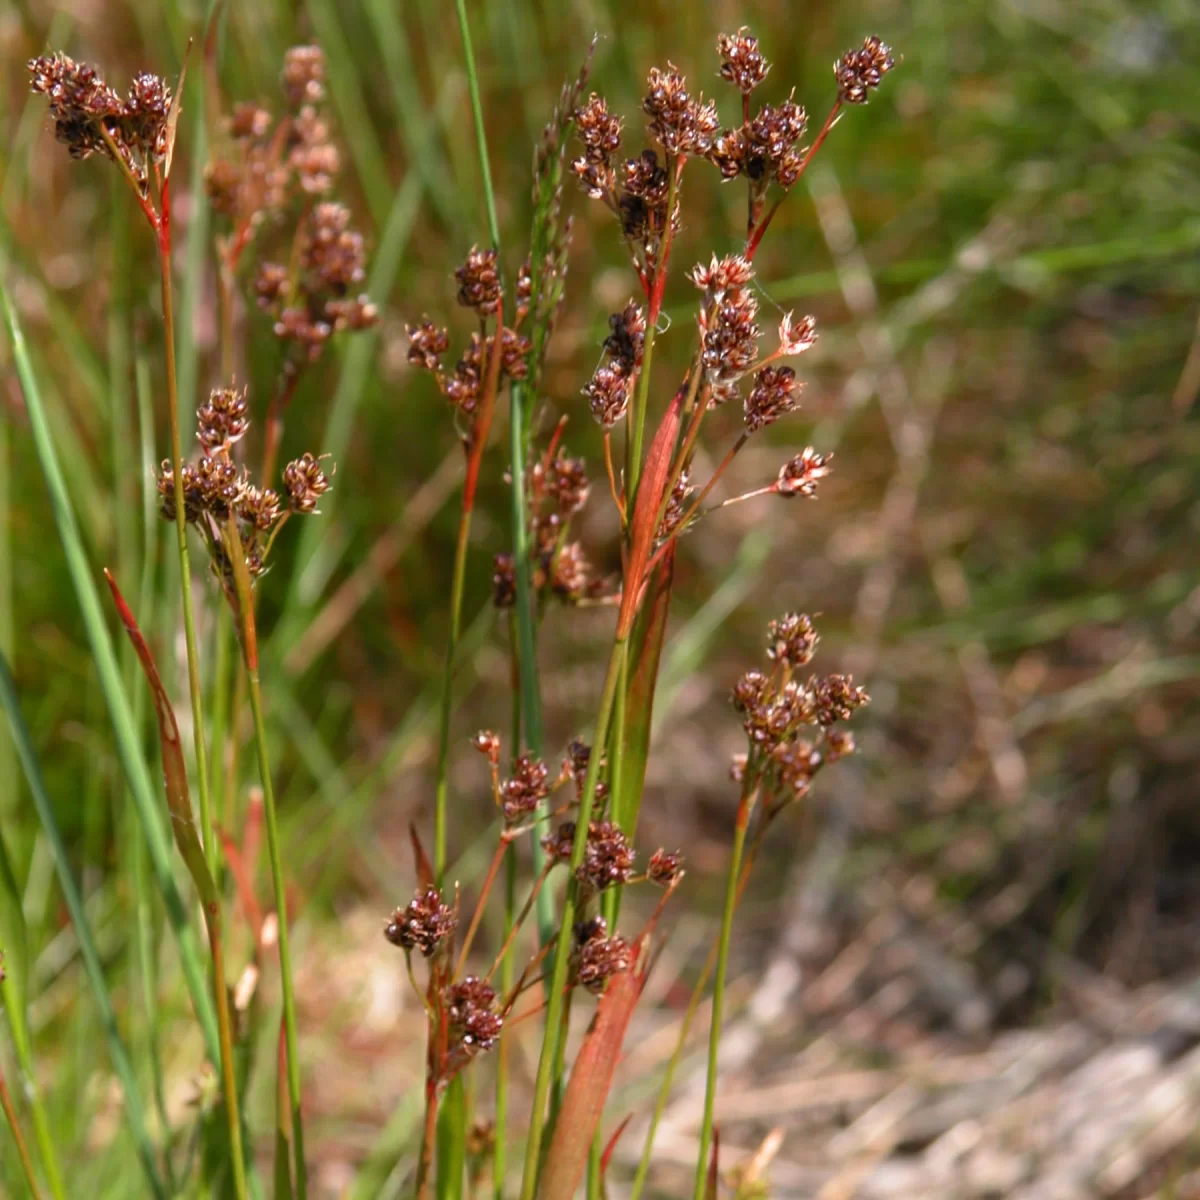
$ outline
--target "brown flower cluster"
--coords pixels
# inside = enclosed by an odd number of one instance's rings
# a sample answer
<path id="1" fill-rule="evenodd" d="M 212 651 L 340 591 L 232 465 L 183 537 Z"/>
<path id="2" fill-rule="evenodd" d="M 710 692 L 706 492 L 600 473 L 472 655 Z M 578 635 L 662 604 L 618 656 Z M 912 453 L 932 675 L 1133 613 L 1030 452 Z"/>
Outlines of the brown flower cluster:
<path id="1" fill-rule="evenodd" d="M 124 99 L 108 85 L 94 67 L 77 62 L 63 53 L 35 57 L 28 64 L 32 92 L 47 96 L 58 142 L 65 144 L 71 156 L 82 160 L 97 152 L 124 166 L 144 197 L 148 192 L 150 170 L 168 155 L 168 120 L 172 98 L 171 90 L 161 77 L 143 72 L 135 76 Z"/>
<path id="2" fill-rule="evenodd" d="M 478 1054 L 493 1049 L 503 1029 L 504 1015 L 495 1008 L 496 992 L 486 981 L 473 976 L 468 976 L 462 980 L 449 986 L 444 997 L 444 1005 L 449 1027 L 450 1043 L 448 1050 L 448 1077 Z"/>
<path id="3" fill-rule="evenodd" d="M 626 413 L 635 376 L 641 365 L 646 331 L 645 312 L 631 299 L 621 312 L 612 314 L 609 319 L 610 333 L 603 345 L 606 357 L 583 390 L 593 415 L 605 430 L 611 429 Z"/>
<path id="4" fill-rule="evenodd" d="M 662 887 L 667 887 L 675 883 L 682 873 L 683 867 L 683 856 L 678 852 L 669 852 L 661 847 L 652 854 L 647 866 L 647 877 L 650 882 Z"/>
<path id="5" fill-rule="evenodd" d="M 202 452 L 195 463 L 183 463 L 182 473 L 185 519 L 200 531 L 205 540 L 217 575 L 227 585 L 232 582 L 231 541 L 227 524 L 232 515 L 250 575 L 255 578 L 265 572 L 267 553 L 283 520 L 289 515 L 316 513 L 318 500 L 331 486 L 319 459 L 308 452 L 284 467 L 282 493 L 266 486 L 255 486 L 246 470 L 234 462 L 233 451 L 249 426 L 245 389 L 223 388 L 213 390 L 197 411 L 197 438 Z M 163 460 L 156 481 L 162 518 L 172 522 L 176 516 L 175 470 L 171 461 Z"/>
<path id="6" fill-rule="evenodd" d="M 823 677 L 813 676 L 805 683 L 793 677 L 793 672 L 811 661 L 819 638 L 809 617 L 790 613 L 768 625 L 767 655 L 772 671 L 750 670 L 739 679 L 733 691 L 733 706 L 742 715 L 750 752 L 735 764 L 735 776 L 743 779 L 750 770 L 780 804 L 804 796 L 820 767 L 854 752 L 855 744 L 851 733 L 834 727 L 870 702 L 868 694 L 849 677 L 836 674 Z"/>
<path id="7" fill-rule="evenodd" d="M 608 936 L 607 924 L 602 917 L 597 916 L 576 926 L 574 952 L 572 958 L 572 975 L 576 983 L 595 995 L 602 994 L 611 978 L 617 974 L 628 971 L 632 964 L 632 949 L 626 939 L 618 934 Z"/>
<path id="8" fill-rule="evenodd" d="M 513 764 L 511 777 L 503 783 L 500 790 L 501 808 L 506 827 L 511 829 L 532 815 L 550 790 L 547 766 L 542 760 L 526 753 L 519 755 Z"/>
<path id="9" fill-rule="evenodd" d="M 405 908 L 396 910 L 385 927 L 384 934 L 389 942 L 407 951 L 418 950 L 425 958 L 430 958 L 454 931 L 457 923 L 457 915 L 451 907 L 445 904 L 437 888 L 429 887 L 417 892 L 414 898 Z"/>
<path id="10" fill-rule="evenodd" d="M 628 837 L 618 826 L 608 821 L 592 821 L 589 826 L 583 859 L 576 870 L 575 876 L 591 895 L 627 882 L 633 873 L 634 853 Z M 542 839 L 542 845 L 548 856 L 554 863 L 569 863 L 572 853 L 576 822 L 563 822 L 555 831 Z"/>
<path id="11" fill-rule="evenodd" d="M 353 292 L 365 279 L 365 249 L 363 236 L 351 228 L 349 210 L 339 203 L 325 202 L 314 207 L 301 230 L 293 270 L 271 261 L 259 262 L 253 285 L 259 308 L 274 316 L 273 334 L 282 341 L 295 346 L 302 361 L 316 362 L 332 334 L 343 330 L 362 331 L 378 323 L 378 311 L 367 295 Z"/>
<path id="12" fill-rule="evenodd" d="M 496 343 L 496 333 L 473 333 L 466 349 L 451 374 L 444 370 L 443 359 L 449 348 L 449 333 L 424 317 L 419 323 L 406 325 L 408 343 L 407 360 L 411 365 L 434 373 L 440 390 L 463 417 L 472 417 L 479 407 Z M 465 262 L 455 270 L 459 302 L 475 311 L 483 321 L 492 316 L 500 326 L 502 298 L 497 256 L 494 250 L 481 251 L 473 247 Z M 498 387 L 504 379 L 519 380 L 528 378 L 531 341 L 515 329 L 501 327 Z"/>
<path id="13" fill-rule="evenodd" d="M 753 266 L 743 256 L 731 255 L 719 260 L 714 255 L 709 265 L 698 264 L 690 274 L 691 281 L 704 292 L 698 315 L 702 361 L 711 390 L 712 403 L 719 404 L 736 394 L 736 383 L 753 368 L 758 358 L 758 340 L 762 333 L 757 323 L 758 303 L 750 284 L 754 277 Z"/>
<path id="14" fill-rule="evenodd" d="M 810 498 L 815 498 L 818 482 L 829 474 L 831 469 L 829 465 L 833 457 L 833 453 L 819 454 L 811 447 L 807 447 L 804 451 L 790 459 L 780 470 L 773 490 L 782 497 L 789 498 L 800 495 Z"/>
<path id="15" fill-rule="evenodd" d="M 763 82 L 770 68 L 760 52 L 757 38 L 750 35 L 746 27 L 742 27 L 734 34 L 723 34 L 718 37 L 717 50 L 721 60 L 720 76 L 726 81 L 732 84 L 744 95 L 748 95 Z"/>
<path id="16" fill-rule="evenodd" d="M 704 156 L 711 150 L 714 135 L 719 127 L 719 119 L 714 102 L 704 102 L 703 96 L 693 98 L 688 91 L 686 79 L 672 64 L 665 69 L 651 68 L 642 108 L 649 118 L 650 133 L 669 156 Z"/>
<path id="17" fill-rule="evenodd" d="M 833 69 L 838 88 L 839 101 L 848 104 L 866 104 L 870 91 L 878 87 L 884 75 L 893 69 L 895 64 L 890 48 L 875 35 L 865 39 L 861 47 L 849 51 L 835 63 Z"/>

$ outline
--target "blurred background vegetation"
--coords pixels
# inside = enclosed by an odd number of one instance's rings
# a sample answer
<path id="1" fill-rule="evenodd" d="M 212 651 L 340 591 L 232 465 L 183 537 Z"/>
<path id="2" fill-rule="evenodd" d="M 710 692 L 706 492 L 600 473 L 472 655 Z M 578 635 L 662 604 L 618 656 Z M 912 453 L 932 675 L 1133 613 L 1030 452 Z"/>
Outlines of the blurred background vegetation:
<path id="1" fill-rule="evenodd" d="M 1200 961 L 1200 407 L 1200 16 L 1187 0 L 877 0 L 679 4 L 658 0 L 504 1 L 471 6 L 510 272 L 528 230 L 531 152 L 560 88 L 599 31 L 591 82 L 628 121 L 627 147 L 636 149 L 644 73 L 669 59 L 726 107 L 713 49 L 717 33 L 749 24 L 773 65 L 765 98 L 795 93 L 818 121 L 833 97 L 830 63 L 867 33 L 878 33 L 904 60 L 868 107 L 849 112 L 779 216 L 759 258 L 763 308 L 814 312 L 823 336 L 804 364 L 806 408 L 740 457 L 726 495 L 763 482 L 805 444 L 836 451 L 835 471 L 816 502 L 768 499 L 731 508 L 684 541 L 641 842 L 680 845 L 693 864 L 664 971 L 686 976 L 711 933 L 733 805 L 727 761 L 742 740 L 727 689 L 758 656 L 765 620 L 789 608 L 820 614 L 822 669 L 851 669 L 872 691 L 854 768 L 824 779 L 803 820 L 775 831 L 741 917 L 735 967 L 749 997 L 780 956 L 829 983 L 828 966 L 865 947 L 846 988 L 790 986 L 770 1036 L 794 1054 L 836 1018 L 838 1051 L 863 1064 L 961 1044 L 980 1049 L 1006 1029 L 1057 1020 L 1086 987 L 1126 991 L 1188 977 Z M 268 693 L 298 930 L 315 1149 L 329 1195 L 366 1156 L 421 1068 L 378 919 L 409 895 L 408 821 L 427 822 L 459 460 L 450 414 L 428 378 L 407 367 L 402 323 L 425 314 L 467 328 L 453 304 L 452 268 L 487 235 L 456 28 L 440 0 L 252 0 L 230 6 L 219 67 L 224 98 L 274 102 L 284 48 L 313 39 L 328 53 L 331 106 L 346 152 L 342 191 L 370 235 L 382 329 L 306 374 L 287 426 L 284 452 L 333 451 L 338 471 L 320 523 L 286 544 L 261 589 Z M 166 453 L 153 247 L 114 172 L 67 160 L 27 85 L 24 61 L 47 45 L 99 64 L 119 88 L 139 68 L 174 76 L 205 15 L 201 3 L 7 0 L 0 10 L 0 238 L 94 567 L 137 559 L 145 465 L 134 403 L 139 380 L 156 421 L 150 462 Z M 6 345 L 0 348 L 0 634 L 119 998 L 132 1006 L 131 822 L 101 698 Z M 0 732 L 0 827 L 19 874 L 35 957 L 34 1022 L 60 1142 L 93 1151 L 96 1186 L 119 1196 L 130 1152 L 114 1137 L 110 1078 L 92 1050 L 96 1027 L 47 853 L 5 731 Z M 466 858 L 491 799 L 467 735 L 508 724 L 506 629 L 489 611 L 491 555 L 508 545 L 508 502 L 500 452 L 489 455 L 472 560 L 451 838 Z M 596 364 L 607 316 L 636 290 L 608 215 L 567 184 L 577 224 L 566 301 L 545 380 L 543 428 L 568 413 L 568 444 L 603 468 L 580 389 Z M 582 733 L 594 704 L 611 613 L 552 612 L 541 647 L 549 747 Z M 206 207 L 179 195 L 183 397 L 216 384 L 214 289 Z M 680 262 L 733 250 L 745 221 L 742 189 L 696 170 L 685 197 Z M 261 404 L 277 362 L 265 321 L 248 312 L 246 378 Z M 200 179 L 203 111 L 188 87 L 175 179 Z M 166 578 L 155 635 L 179 695 L 187 692 Z M 591 555 L 613 563 L 616 529 L 597 493 L 584 523 Z M 183 1104 L 200 1047 L 186 1040 L 164 1047 Z M 659 339 L 661 379 L 678 378 L 689 338 Z M 681 275 L 667 301 L 673 323 L 687 331 L 693 299 Z M 771 1123 L 761 1115 L 729 1130 L 730 1144 L 751 1146 Z M 647 1029 L 668 1025 L 677 996 L 665 982 Z"/>

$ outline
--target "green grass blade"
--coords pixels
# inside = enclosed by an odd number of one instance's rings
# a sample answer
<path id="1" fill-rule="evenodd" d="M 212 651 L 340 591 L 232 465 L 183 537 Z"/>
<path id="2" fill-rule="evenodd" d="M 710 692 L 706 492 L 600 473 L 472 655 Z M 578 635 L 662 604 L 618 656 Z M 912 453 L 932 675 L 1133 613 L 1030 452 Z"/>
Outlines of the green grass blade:
<path id="1" fill-rule="evenodd" d="M 30 735 L 19 706 L 14 682 L 6 658 L 0 654 L 0 702 L 6 711 L 13 739 L 44 834 L 50 847 L 63 896 L 71 919 L 88 979 L 107 1039 L 111 1059 L 124 1093 L 124 1118 L 135 1141 L 150 1193 L 158 1198 L 167 1196 L 145 1124 L 143 1103 L 129 1056 L 118 1029 L 116 1016 L 91 928 L 43 780 Z"/>
<path id="2" fill-rule="evenodd" d="M 27 408 L 37 454 L 50 492 L 56 524 L 86 629 L 91 650 L 116 737 L 118 752 L 147 842 L 155 875 L 178 945 L 187 988 L 212 1062 L 220 1061 L 215 1014 L 208 992 L 195 937 L 172 871 L 172 859 L 149 770 L 140 747 L 130 706 L 120 681 L 120 672 L 92 573 L 88 563 L 47 422 L 38 384 L 34 375 L 17 315 L 7 288 L 0 284 L 0 293 L 16 366 Z"/>

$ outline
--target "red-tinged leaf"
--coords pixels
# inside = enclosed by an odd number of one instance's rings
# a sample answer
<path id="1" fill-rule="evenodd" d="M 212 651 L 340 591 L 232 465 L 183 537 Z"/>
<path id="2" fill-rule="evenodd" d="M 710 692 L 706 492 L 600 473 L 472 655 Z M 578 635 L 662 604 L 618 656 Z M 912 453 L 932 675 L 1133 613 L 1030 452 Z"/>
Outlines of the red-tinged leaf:
<path id="1" fill-rule="evenodd" d="M 720 1134 L 719 1127 L 713 1127 L 712 1142 L 706 1187 L 705 1200 L 717 1200 L 718 1194 L 719 1170 L 719 1150 Z"/>
<path id="2" fill-rule="evenodd" d="M 419 835 L 414 824 L 410 822 L 410 838 L 413 849 L 418 886 L 422 890 L 435 886 L 435 874 L 430 860 L 425 851 Z"/>
<path id="3" fill-rule="evenodd" d="M 253 935 L 256 946 L 261 949 L 261 940 L 264 917 L 253 888 L 252 875 L 247 863 L 243 859 L 241 851 L 231 836 L 223 830 L 218 830 L 224 851 L 225 858 L 233 877 L 240 901 Z"/>
<path id="4" fill-rule="evenodd" d="M 572 1200 L 583 1178 L 591 1145 L 603 1112 L 628 1025 L 646 978 L 642 963 L 645 938 L 639 939 L 635 964 L 627 971 L 613 977 L 599 1001 L 596 1012 L 581 1045 L 572 1070 L 544 1165 L 538 1194 L 541 1200 Z"/>
<path id="5" fill-rule="evenodd" d="M 621 1137 L 632 1119 L 633 1113 L 628 1113 L 621 1121 L 611 1136 L 604 1149 L 601 1158 L 601 1177 L 602 1183 L 606 1175 L 610 1162 Z"/>
<path id="6" fill-rule="evenodd" d="M 622 828 L 632 836 L 636 831 L 649 754 L 655 694 L 672 593 L 675 543 L 671 543 L 649 580 L 646 598 L 633 625 L 628 651 L 630 668 L 622 725 L 613 731 L 613 737 L 621 739 L 622 753 L 611 758 L 619 764 L 619 774 L 613 781 L 614 812 L 619 811 Z"/>
<path id="7" fill-rule="evenodd" d="M 206 910 L 214 914 L 219 911 L 219 900 L 215 883 L 208 867 L 192 811 L 185 763 L 177 721 L 149 648 L 111 573 L 106 570 L 105 575 L 121 620 L 133 646 L 151 689 L 155 704 L 168 806 L 174 838 Z"/>
<path id="8" fill-rule="evenodd" d="M 649 449 L 638 487 L 630 528 L 630 548 L 617 627 L 618 638 L 629 634 L 643 588 L 645 569 L 650 556 L 659 522 L 658 516 L 670 475 L 672 459 L 680 427 L 682 406 L 686 392 L 681 390 L 676 392 L 661 422 Z"/>

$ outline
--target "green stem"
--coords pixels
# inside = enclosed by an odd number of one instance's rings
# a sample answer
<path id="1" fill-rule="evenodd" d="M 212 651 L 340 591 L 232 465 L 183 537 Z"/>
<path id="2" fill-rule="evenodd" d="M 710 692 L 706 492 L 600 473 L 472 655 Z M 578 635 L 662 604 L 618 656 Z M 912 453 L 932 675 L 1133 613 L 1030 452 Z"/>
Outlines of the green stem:
<path id="1" fill-rule="evenodd" d="M 295 1188 L 297 1200 L 305 1200 L 307 1189 L 296 1012 L 289 939 L 285 884 L 258 668 L 247 663 L 248 691 L 253 720 L 262 789 L 268 849 L 278 924 L 278 946 L 283 1000 L 288 1089 L 295 1157 Z"/>
<path id="2" fill-rule="evenodd" d="M 673 238 L 673 219 L 681 174 L 685 159 L 681 156 L 670 168 L 667 207 L 667 222 L 654 275 L 648 310 L 643 357 L 627 419 L 629 423 L 629 436 L 626 442 L 626 509 L 631 515 L 634 510 L 641 469 L 653 353 L 657 334 L 657 326 L 663 302 L 669 257 Z"/>
<path id="3" fill-rule="evenodd" d="M 465 0 L 456 0 L 456 9 L 459 28 L 463 44 L 464 65 L 466 71 L 483 188 L 490 235 L 495 249 L 499 252 L 500 246 L 499 224 L 491 175 L 483 112 L 477 71 L 466 8 Z"/>
<path id="4" fill-rule="evenodd" d="M 2 1069 L 0 1069 L 0 1105 L 3 1109 L 16 1145 L 23 1172 L 33 1200 L 40 1200 L 41 1195 L 32 1161 L 20 1127 L 18 1119 Z"/>
<path id="5" fill-rule="evenodd" d="M 731 853 L 718 949 L 711 1018 L 704 1111 L 701 1127 L 693 1200 L 706 1200 L 710 1149 L 712 1140 L 720 1042 L 729 947 L 734 914 L 737 904 L 739 875 L 749 819 L 756 793 L 751 763 L 746 765 L 746 779 L 738 809 L 734 841 Z"/>
<path id="6" fill-rule="evenodd" d="M 446 815 L 448 791 L 448 767 L 450 728 L 453 700 L 453 680 L 461 623 L 461 614 L 465 585 L 466 563 L 473 509 L 464 504 L 460 513 L 451 586 L 450 611 L 450 627 L 447 638 L 439 711 L 439 739 L 436 772 L 434 860 L 437 887 L 441 887 L 446 861 Z"/>
<path id="7" fill-rule="evenodd" d="M 493 1161 L 494 1200 L 504 1200 L 504 1185 L 507 1167 L 507 1139 L 509 1084 L 509 1039 L 502 1035 L 498 1051 L 495 1086 L 495 1131 Z M 506 857 L 504 900 L 504 938 L 506 942 L 513 927 L 516 905 L 517 863 L 515 853 Z M 514 980 L 513 956 L 507 952 L 501 957 L 499 994 L 503 996 L 510 995 Z"/>
<path id="8" fill-rule="evenodd" d="M 578 883 L 574 872 L 582 861 L 591 819 L 603 748 L 607 743 L 616 694 L 626 650 L 626 638 L 618 637 L 614 641 L 600 700 L 589 762 L 577 817 L 568 884 L 559 923 L 553 973 L 548 989 L 544 1036 L 537 1070 L 526 1148 L 520 1200 L 533 1200 L 536 1188 L 546 1108 L 552 1077 L 552 1067 L 557 1059 L 557 1043 L 565 1001 L 571 938 L 578 904 Z"/>
<path id="9" fill-rule="evenodd" d="M 226 985 L 220 911 L 215 903 L 206 913 L 206 917 L 214 969 L 213 983 L 220 1041 L 223 1087 L 229 1132 L 235 1197 L 239 1200 L 247 1200 L 247 1183 L 243 1147 L 228 991 Z"/>
<path id="10" fill-rule="evenodd" d="M 203 705 L 192 593 L 183 479 L 183 459 L 180 427 L 171 274 L 170 192 L 164 181 L 158 230 L 158 243 L 166 364 L 167 389 L 172 461 L 174 465 L 174 491 L 176 538 L 180 569 L 181 591 L 194 741 L 202 839 L 206 855 L 213 862 L 215 853 L 203 712 Z"/>
<path id="11" fill-rule="evenodd" d="M 278 929 L 278 947 L 283 1001 L 287 1078 L 295 1161 L 295 1200 L 307 1200 L 307 1182 L 301 1102 L 301 1089 L 295 999 L 290 949 L 286 891 L 260 682 L 253 592 L 236 519 L 231 513 L 225 525 L 227 549 L 232 566 L 241 631 L 242 650 L 256 744 Z"/>

